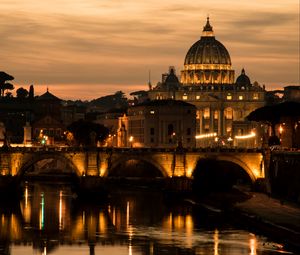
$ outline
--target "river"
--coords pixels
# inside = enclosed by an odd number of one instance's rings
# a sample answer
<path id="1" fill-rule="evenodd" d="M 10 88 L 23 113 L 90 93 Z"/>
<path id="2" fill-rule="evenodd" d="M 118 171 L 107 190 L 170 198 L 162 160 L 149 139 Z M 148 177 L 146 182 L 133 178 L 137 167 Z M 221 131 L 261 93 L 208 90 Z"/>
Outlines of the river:
<path id="1" fill-rule="evenodd" d="M 120 190 L 116 188 L 107 199 L 92 202 L 78 199 L 67 183 L 53 184 L 38 182 L 29 182 L 24 185 L 24 195 L 22 200 L 0 205 L 0 254 L 21 255 L 31 254 L 76 255 L 92 254 L 103 255 L 195 255 L 243 255 L 296 254 L 286 250 L 280 244 L 260 235 L 255 234 L 240 228 L 230 222 L 227 218 L 220 215 L 210 214 L 188 203 L 183 202 L 179 203 L 167 201 L 161 193 L 147 190 Z"/>

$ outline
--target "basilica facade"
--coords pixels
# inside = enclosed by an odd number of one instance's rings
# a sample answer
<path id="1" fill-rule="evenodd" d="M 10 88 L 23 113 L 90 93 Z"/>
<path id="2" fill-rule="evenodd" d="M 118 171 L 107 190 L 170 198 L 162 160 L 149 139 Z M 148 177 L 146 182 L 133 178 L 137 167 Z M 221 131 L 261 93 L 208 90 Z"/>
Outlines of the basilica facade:
<path id="1" fill-rule="evenodd" d="M 253 84 L 243 68 L 240 74 L 235 80 L 235 72 L 232 68 L 230 55 L 224 45 L 215 38 L 213 29 L 208 18 L 206 24 L 203 28 L 202 35 L 199 40 L 192 45 L 185 56 L 184 66 L 179 79 L 177 76 L 174 68 L 170 66 L 168 74 L 162 74 L 162 81 L 158 83 L 155 87 L 150 86 L 148 96 L 150 100 L 162 100 L 171 99 L 184 101 L 196 106 L 196 130 L 197 146 L 210 146 L 217 143 L 228 145 L 252 147 L 259 147 L 261 143 L 259 132 L 261 132 L 256 124 L 247 121 L 245 117 L 254 110 L 265 105 L 265 88 L 257 84 Z"/>

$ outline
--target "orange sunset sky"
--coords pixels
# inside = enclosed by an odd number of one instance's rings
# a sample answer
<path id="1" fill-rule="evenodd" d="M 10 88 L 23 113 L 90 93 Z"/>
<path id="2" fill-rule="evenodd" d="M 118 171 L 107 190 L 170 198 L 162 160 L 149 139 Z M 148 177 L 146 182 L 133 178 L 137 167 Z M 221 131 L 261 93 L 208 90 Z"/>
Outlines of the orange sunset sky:
<path id="1" fill-rule="evenodd" d="M 63 99 L 92 99 L 121 90 L 127 93 L 142 89 L 147 89 L 148 73 L 151 69 L 152 84 L 156 84 L 160 79 L 162 73 L 167 71 L 169 66 L 175 66 L 178 75 L 182 69 L 185 55 L 191 45 L 200 38 L 208 14 L 217 39 L 223 43 L 231 55 L 232 64 L 237 76 L 244 67 L 252 82 L 257 81 L 261 84 L 265 84 L 267 89 L 281 88 L 286 85 L 300 85 L 299 76 L 299 0 L 251 0 L 229 1 L 214 0 L 210 1 L 196 0 L 191 1 L 181 0 L 151 0 L 147 1 L 135 0 L 13 0 L 0 0 L 1 65 L 0 70 L 15 76 L 14 84 L 16 88 L 22 86 L 28 89 L 30 84 L 34 84 L 36 94 L 41 94 L 49 87 L 50 92 Z"/>

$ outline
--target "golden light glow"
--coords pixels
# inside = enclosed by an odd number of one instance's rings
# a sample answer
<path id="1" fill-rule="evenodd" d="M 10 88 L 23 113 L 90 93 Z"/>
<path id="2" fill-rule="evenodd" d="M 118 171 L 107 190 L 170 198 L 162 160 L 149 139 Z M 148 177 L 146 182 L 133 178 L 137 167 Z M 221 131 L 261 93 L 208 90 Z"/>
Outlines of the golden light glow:
<path id="1" fill-rule="evenodd" d="M 217 229 L 216 229 L 214 233 L 214 255 L 219 255 L 219 251 L 218 253 L 219 247 L 219 233 Z"/>
<path id="2" fill-rule="evenodd" d="M 194 138 L 199 139 L 210 138 L 218 136 L 217 135 L 217 134 L 215 131 L 214 133 L 210 133 L 199 135 L 198 135 Z"/>
<path id="3" fill-rule="evenodd" d="M 231 107 L 227 107 L 224 111 L 225 120 L 226 119 L 233 119 L 233 109 Z"/>
<path id="4" fill-rule="evenodd" d="M 115 227 L 116 225 L 116 212 L 115 207 L 113 207 L 113 212 L 112 219 L 112 223 Z"/>
<path id="5" fill-rule="evenodd" d="M 104 234 L 105 233 L 107 232 L 107 223 L 106 219 L 105 214 L 103 211 L 100 211 L 99 214 L 99 229 L 100 233 Z"/>
<path id="6" fill-rule="evenodd" d="M 59 196 L 59 230 L 62 230 L 64 226 L 63 225 L 63 206 L 62 195 L 62 191 L 60 191 Z"/>
<path id="7" fill-rule="evenodd" d="M 10 234 L 12 238 L 17 239 L 21 238 L 22 230 L 20 225 L 15 214 L 12 214 L 11 217 L 11 223 L 10 228 L 11 226 Z"/>
<path id="8" fill-rule="evenodd" d="M 257 253 L 256 254 L 257 246 L 257 242 L 255 236 L 254 236 L 250 239 L 249 243 L 250 253 L 250 255 L 256 255 Z"/>
<path id="9" fill-rule="evenodd" d="M 99 174 L 101 177 L 105 176 L 106 172 L 107 172 L 108 162 L 107 160 L 102 160 L 104 161 L 101 161 L 100 165 L 100 169 Z"/>
<path id="10" fill-rule="evenodd" d="M 243 135 L 239 136 L 240 135 L 235 136 L 235 139 L 245 139 L 254 138 L 256 135 L 256 133 L 252 131 L 251 132 L 251 133 L 247 135 Z"/>
<path id="11" fill-rule="evenodd" d="M 127 228 L 129 226 L 130 214 L 130 203 L 131 202 L 127 201 L 126 212 L 126 222 Z"/>
<path id="12" fill-rule="evenodd" d="M 188 239 L 188 246 L 191 247 L 192 247 L 192 242 L 191 238 L 193 234 L 194 225 L 193 223 L 193 219 L 191 215 L 186 215 L 185 220 L 185 224 L 186 232 Z"/>
<path id="13" fill-rule="evenodd" d="M 279 134 L 281 135 L 284 129 L 283 128 L 281 124 L 280 123 L 279 130 Z"/>
<path id="14" fill-rule="evenodd" d="M 191 177 L 193 172 L 193 168 L 188 166 L 187 169 L 186 173 L 186 177 L 190 178 Z"/>
<path id="15" fill-rule="evenodd" d="M 27 208 L 28 204 L 28 185 L 26 185 L 25 188 L 25 208 Z"/>
<path id="16" fill-rule="evenodd" d="M 47 247 L 45 245 L 43 251 L 42 255 L 47 255 Z"/>
<path id="17" fill-rule="evenodd" d="M 204 119 L 208 119 L 210 116 L 210 110 L 207 106 L 204 110 L 203 115 Z"/>
<path id="18" fill-rule="evenodd" d="M 128 255 L 132 255 L 132 246 L 133 245 L 129 244 L 128 251 Z"/>
<path id="19" fill-rule="evenodd" d="M 216 70 L 231 70 L 231 65 L 225 64 L 190 64 L 188 65 L 184 65 L 184 70 Z"/>
<path id="20" fill-rule="evenodd" d="M 39 228 L 40 230 L 44 229 L 44 225 L 45 209 L 45 202 L 44 193 L 41 193 L 41 201 L 40 205 L 39 220 Z"/>
<path id="21" fill-rule="evenodd" d="M 28 201 L 29 195 L 28 188 L 27 184 L 25 187 L 24 198 L 24 206 L 22 202 L 21 207 L 21 208 L 24 219 L 24 220 L 26 223 L 30 223 L 31 217 L 31 205 Z"/>

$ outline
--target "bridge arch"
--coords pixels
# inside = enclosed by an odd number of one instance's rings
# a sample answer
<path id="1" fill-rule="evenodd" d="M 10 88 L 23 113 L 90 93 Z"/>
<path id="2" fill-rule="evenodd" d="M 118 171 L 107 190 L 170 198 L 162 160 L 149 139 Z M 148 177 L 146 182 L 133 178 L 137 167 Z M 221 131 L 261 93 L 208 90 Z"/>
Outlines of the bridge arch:
<path id="1" fill-rule="evenodd" d="M 257 177 L 255 175 L 254 171 L 250 168 L 246 162 L 235 156 L 229 155 L 231 156 L 223 155 L 219 155 L 217 158 L 218 161 L 224 161 L 233 163 L 237 165 L 247 173 L 250 178 L 253 184 L 256 181 Z"/>
<path id="2" fill-rule="evenodd" d="M 230 155 L 231 156 L 223 155 L 213 156 L 199 157 L 195 166 L 195 168 L 192 174 L 193 177 L 194 187 L 202 189 L 217 190 L 220 189 L 228 189 L 235 184 L 240 183 L 250 185 L 254 184 L 257 178 L 252 170 L 247 163 L 237 157 Z"/>
<path id="3" fill-rule="evenodd" d="M 114 160 L 112 164 L 108 170 L 105 174 L 104 177 L 110 176 L 117 168 L 121 166 L 121 167 L 128 162 L 132 161 L 144 163 L 144 164 L 150 166 L 148 167 L 153 168 L 149 171 L 154 171 L 152 170 L 156 169 L 161 177 L 168 177 L 168 174 L 164 167 L 159 164 L 154 158 L 147 156 L 148 157 L 137 155 L 123 155 Z"/>
<path id="4" fill-rule="evenodd" d="M 196 169 L 199 162 L 200 161 L 206 160 L 217 161 L 230 162 L 236 165 L 237 165 L 247 173 L 253 184 L 257 179 L 256 174 L 250 166 L 243 160 L 239 157 L 231 155 L 223 155 L 219 154 L 221 155 L 207 155 L 201 156 L 196 159 L 196 164 L 193 166 L 195 166 L 192 172 L 192 175 L 194 175 Z"/>
<path id="5" fill-rule="evenodd" d="M 24 155 L 23 162 L 20 166 L 19 170 L 17 174 L 20 177 L 24 176 L 24 174 L 26 174 L 30 168 L 30 167 L 43 160 L 48 159 L 60 160 L 66 163 L 67 167 L 68 166 L 72 173 L 74 173 L 78 176 L 80 176 L 80 172 L 76 165 L 73 162 L 71 157 L 67 155 L 58 152 L 54 152 L 42 151 L 41 152 L 37 152 L 30 154 Z"/>

